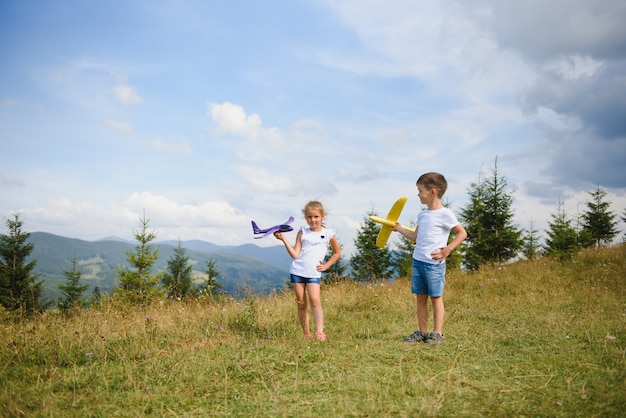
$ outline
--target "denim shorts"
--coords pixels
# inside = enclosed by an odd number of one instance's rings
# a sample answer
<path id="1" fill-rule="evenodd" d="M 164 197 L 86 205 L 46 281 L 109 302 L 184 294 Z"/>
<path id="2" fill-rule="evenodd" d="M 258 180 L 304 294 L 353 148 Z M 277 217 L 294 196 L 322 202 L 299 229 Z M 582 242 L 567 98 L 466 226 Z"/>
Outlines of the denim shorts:
<path id="1" fill-rule="evenodd" d="M 291 274 L 290 276 L 290 280 L 292 284 L 321 284 L 321 282 L 320 278 L 307 278 Z"/>
<path id="2" fill-rule="evenodd" d="M 432 297 L 441 297 L 443 294 L 443 290 L 445 282 L 446 263 L 442 263 L 432 264 L 419 261 L 413 259 L 412 265 L 411 284 L 411 289 L 413 294 L 426 294 Z"/>

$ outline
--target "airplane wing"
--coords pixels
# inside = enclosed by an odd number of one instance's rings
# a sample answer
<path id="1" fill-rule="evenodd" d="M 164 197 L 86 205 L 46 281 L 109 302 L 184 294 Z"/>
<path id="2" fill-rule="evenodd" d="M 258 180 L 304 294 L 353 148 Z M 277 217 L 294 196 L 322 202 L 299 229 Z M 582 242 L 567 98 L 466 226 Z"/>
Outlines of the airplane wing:
<path id="1" fill-rule="evenodd" d="M 280 224 L 266 229 L 262 229 L 258 227 L 256 223 L 253 220 L 252 223 L 253 230 L 255 235 L 259 235 L 254 237 L 256 239 L 260 239 L 272 234 L 277 231 L 284 232 L 288 232 L 294 229 L 288 225 L 294 222 L 294 217 L 291 216 L 284 224 Z"/>
<path id="2" fill-rule="evenodd" d="M 398 199 L 393 205 L 388 214 L 386 218 L 382 218 L 374 215 L 370 215 L 370 219 L 378 223 L 382 224 L 382 226 L 377 237 L 376 244 L 378 248 L 384 248 L 392 232 L 391 228 L 396 225 L 398 219 L 407 200 L 406 196 Z"/>

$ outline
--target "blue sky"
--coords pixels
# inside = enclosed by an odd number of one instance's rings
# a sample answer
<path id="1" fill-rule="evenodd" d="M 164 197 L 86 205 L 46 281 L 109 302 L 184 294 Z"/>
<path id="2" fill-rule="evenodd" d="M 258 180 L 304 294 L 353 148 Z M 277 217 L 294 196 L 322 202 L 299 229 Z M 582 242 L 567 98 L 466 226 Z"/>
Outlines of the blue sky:
<path id="1" fill-rule="evenodd" d="M 623 215 L 626 199 L 626 3 L 620 0 L 432 1 L 406 0 L 286 1 L 122 1 L 0 1 L 0 214 L 4 220 L 19 212 L 26 232 L 42 231 L 91 241 L 113 235 L 131 240 L 144 211 L 159 239 L 203 240 L 222 245 L 279 245 L 273 238 L 253 241 L 250 220 L 266 228 L 295 215 L 297 225 L 305 225 L 300 210 L 309 199 L 322 200 L 328 211 L 327 226 L 334 227 L 347 255 L 353 252 L 356 233 L 370 209 L 384 215 L 398 196 L 410 196 L 400 221 L 409 224 L 421 209 L 414 185 L 422 172 L 441 171 L 450 183 L 445 199 L 457 213 L 467 202 L 467 187 L 492 169 L 496 158 L 514 196 L 515 223 L 526 229 L 532 224 L 542 235 L 560 200 L 571 217 L 582 211 L 597 185 L 606 190 L 614 212 Z"/>

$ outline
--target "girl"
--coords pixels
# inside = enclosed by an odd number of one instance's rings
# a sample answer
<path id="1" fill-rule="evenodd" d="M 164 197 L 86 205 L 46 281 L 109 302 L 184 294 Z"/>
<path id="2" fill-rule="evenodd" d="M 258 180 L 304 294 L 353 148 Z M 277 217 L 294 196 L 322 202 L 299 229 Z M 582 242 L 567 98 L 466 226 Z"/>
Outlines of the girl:
<path id="1" fill-rule="evenodd" d="M 293 260 L 290 269 L 290 278 L 296 297 L 298 312 L 298 318 L 306 339 L 311 337 L 307 301 L 307 297 L 312 310 L 316 329 L 315 337 L 319 341 L 326 341 L 324 330 L 324 316 L 320 298 L 321 273 L 329 269 L 341 256 L 341 250 L 333 229 L 327 229 L 324 225 L 325 212 L 322 204 L 317 201 L 309 201 L 302 211 L 309 228 L 301 227 L 296 237 L 295 246 L 291 246 L 281 232 L 274 233 L 275 237 L 283 242 L 287 251 Z M 333 252 L 332 256 L 324 263 L 324 260 L 329 244 Z"/>

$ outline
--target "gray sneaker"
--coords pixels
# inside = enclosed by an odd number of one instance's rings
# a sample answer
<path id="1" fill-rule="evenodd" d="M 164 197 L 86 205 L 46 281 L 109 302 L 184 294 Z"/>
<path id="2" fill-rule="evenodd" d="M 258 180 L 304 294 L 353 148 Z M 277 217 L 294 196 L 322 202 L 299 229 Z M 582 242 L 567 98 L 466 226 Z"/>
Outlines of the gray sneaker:
<path id="1" fill-rule="evenodd" d="M 424 341 L 427 344 L 439 344 L 444 342 L 444 336 L 441 334 L 433 332 L 432 331 Z"/>
<path id="2" fill-rule="evenodd" d="M 428 337 L 426 334 L 419 330 L 417 330 L 414 332 L 409 336 L 405 338 L 404 339 L 405 342 L 421 342 L 425 341 Z"/>

